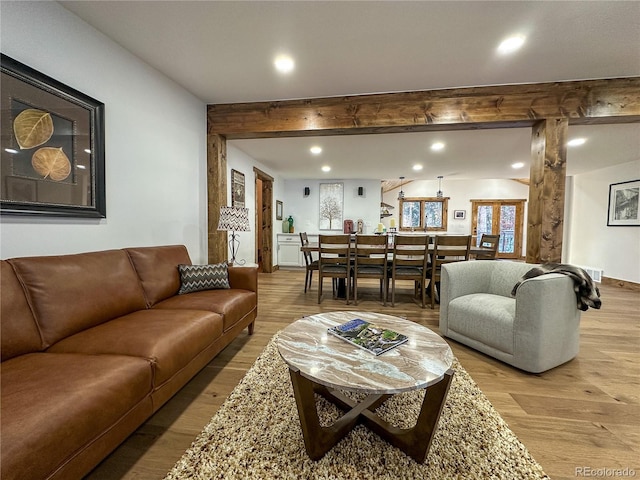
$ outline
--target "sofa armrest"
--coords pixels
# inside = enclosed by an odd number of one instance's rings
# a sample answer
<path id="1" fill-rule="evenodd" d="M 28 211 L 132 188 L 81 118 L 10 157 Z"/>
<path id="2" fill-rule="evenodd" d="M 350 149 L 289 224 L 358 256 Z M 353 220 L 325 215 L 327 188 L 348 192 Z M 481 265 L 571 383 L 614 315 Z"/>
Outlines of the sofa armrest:
<path id="1" fill-rule="evenodd" d="M 252 267 L 228 267 L 229 282 L 231 288 L 248 290 L 256 293 L 258 289 L 257 277 L 258 279 L 258 266 Z"/>

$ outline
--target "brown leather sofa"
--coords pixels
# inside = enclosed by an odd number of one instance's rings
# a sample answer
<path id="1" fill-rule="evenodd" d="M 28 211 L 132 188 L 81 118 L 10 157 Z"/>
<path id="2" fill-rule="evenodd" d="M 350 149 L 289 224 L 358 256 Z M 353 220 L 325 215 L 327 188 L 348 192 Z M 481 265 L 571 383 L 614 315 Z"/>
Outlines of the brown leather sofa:
<path id="1" fill-rule="evenodd" d="M 121 249 L 72 255 L 16 258 L 1 261 L 0 307 L 1 331 L 1 399 L 0 409 L 1 461 L 0 476 L 3 480 L 24 479 L 79 479 L 94 467 L 158 409 L 246 327 L 252 333 L 257 310 L 257 268 L 229 267 L 230 289 L 209 290 L 177 295 L 181 283 L 177 264 L 192 264 L 185 246 L 164 246 Z"/>

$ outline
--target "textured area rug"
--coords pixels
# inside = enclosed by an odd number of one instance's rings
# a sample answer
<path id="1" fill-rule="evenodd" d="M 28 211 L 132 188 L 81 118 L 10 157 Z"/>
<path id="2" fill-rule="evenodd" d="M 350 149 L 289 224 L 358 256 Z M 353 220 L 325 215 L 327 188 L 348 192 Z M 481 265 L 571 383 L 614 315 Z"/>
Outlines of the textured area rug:
<path id="1" fill-rule="evenodd" d="M 189 449 L 166 476 L 166 480 L 189 479 L 388 479 L 535 479 L 547 478 L 542 469 L 496 411 L 469 375 L 456 360 L 453 366 L 455 374 L 426 462 L 419 464 L 360 424 L 316 463 L 307 456 L 287 366 L 280 357 L 275 343 L 276 335 Z M 400 428 L 414 426 L 424 394 L 423 390 L 394 396 L 377 410 L 378 415 Z M 319 414 L 324 425 L 330 424 L 343 413 L 321 397 L 317 396 Z"/>

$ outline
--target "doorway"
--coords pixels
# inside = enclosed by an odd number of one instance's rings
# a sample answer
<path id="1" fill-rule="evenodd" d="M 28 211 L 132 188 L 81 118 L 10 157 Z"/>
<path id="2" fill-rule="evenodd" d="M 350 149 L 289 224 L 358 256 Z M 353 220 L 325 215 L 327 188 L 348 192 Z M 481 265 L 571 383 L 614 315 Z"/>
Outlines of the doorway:
<path id="1" fill-rule="evenodd" d="M 255 256 L 258 267 L 258 271 L 264 273 L 271 273 L 273 269 L 272 247 L 273 243 L 272 211 L 273 197 L 273 177 L 254 167 L 255 181 L 255 209 L 256 215 Z"/>
<path id="2" fill-rule="evenodd" d="M 518 259 L 522 256 L 524 209 L 525 200 L 510 200 L 472 200 L 472 229 L 477 247 L 483 234 L 499 234 L 500 238 L 497 258 Z"/>

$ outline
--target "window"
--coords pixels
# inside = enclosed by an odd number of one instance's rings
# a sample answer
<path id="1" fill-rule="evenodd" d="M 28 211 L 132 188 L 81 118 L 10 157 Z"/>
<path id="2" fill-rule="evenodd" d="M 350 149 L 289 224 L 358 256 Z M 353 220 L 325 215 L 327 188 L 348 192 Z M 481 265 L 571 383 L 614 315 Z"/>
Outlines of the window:
<path id="1" fill-rule="evenodd" d="M 483 234 L 500 234 L 498 258 L 520 258 L 522 254 L 524 211 L 525 199 L 513 199 L 511 200 L 471 200 L 472 206 L 472 230 L 475 237 L 474 243 L 478 246 Z"/>
<path id="2" fill-rule="evenodd" d="M 447 214 L 448 198 L 423 197 L 425 198 L 407 198 L 400 200 L 400 229 L 405 231 L 410 230 L 442 231 L 447 231 Z"/>

